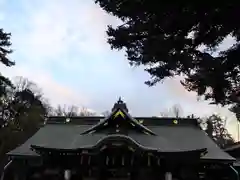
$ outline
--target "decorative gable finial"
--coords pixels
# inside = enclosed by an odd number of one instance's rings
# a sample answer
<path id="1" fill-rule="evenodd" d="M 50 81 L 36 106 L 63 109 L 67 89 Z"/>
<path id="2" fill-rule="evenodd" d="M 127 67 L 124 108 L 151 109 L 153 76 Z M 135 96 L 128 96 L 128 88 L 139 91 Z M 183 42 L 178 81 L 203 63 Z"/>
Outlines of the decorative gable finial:
<path id="1" fill-rule="evenodd" d="M 116 103 L 121 104 L 123 104 L 123 102 L 121 98 L 121 97 L 120 95 L 118 102 Z"/>
<path id="2" fill-rule="evenodd" d="M 113 112 L 115 109 L 121 109 L 126 111 L 127 113 L 128 111 L 126 104 L 126 103 L 123 102 L 120 96 L 118 100 L 116 103 L 115 103 L 112 109 Z"/>

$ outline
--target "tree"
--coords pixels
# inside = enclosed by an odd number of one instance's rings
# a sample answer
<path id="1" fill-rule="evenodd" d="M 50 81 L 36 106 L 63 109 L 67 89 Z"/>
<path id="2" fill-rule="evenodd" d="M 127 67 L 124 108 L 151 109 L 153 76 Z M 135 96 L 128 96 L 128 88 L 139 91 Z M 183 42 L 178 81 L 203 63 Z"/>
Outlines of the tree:
<path id="1" fill-rule="evenodd" d="M 7 96 L 12 89 L 13 89 L 13 85 L 11 81 L 0 73 L 0 128 L 5 125 L 5 120 L 8 119 L 9 116 L 11 111 L 8 111 L 11 109 L 8 109 L 8 104 L 6 100 Z M 12 51 L 10 48 L 11 44 L 10 39 L 11 34 L 9 33 L 4 32 L 4 30 L 2 29 L 0 29 L 0 62 L 4 64 L 6 66 L 13 66 L 15 63 L 9 59 L 8 55 L 12 53 Z"/>
<path id="2" fill-rule="evenodd" d="M 111 113 L 111 112 L 107 110 L 101 113 L 104 117 L 108 117 Z"/>
<path id="3" fill-rule="evenodd" d="M 54 110 L 54 114 L 58 116 L 65 116 L 69 117 L 78 116 L 79 112 L 78 111 L 78 107 L 74 106 L 69 106 L 69 107 L 65 105 L 64 106 L 58 105 L 56 109 Z"/>
<path id="4" fill-rule="evenodd" d="M 200 97 L 202 96 L 216 104 L 226 105 L 232 103 L 232 94 L 239 88 L 240 80 L 240 43 L 240 25 L 237 23 L 240 18 L 240 8 L 239 4 L 227 1 L 216 3 L 212 5 L 201 2 L 193 2 L 175 4 L 164 2 L 164 3 L 154 0 L 149 1 L 143 0 L 117 0 L 113 1 L 101 0 L 95 0 L 105 11 L 121 19 L 123 23 L 115 28 L 111 26 L 108 27 L 108 41 L 113 49 L 125 49 L 127 54 L 128 59 L 131 65 L 144 65 L 147 72 L 152 76 L 151 80 L 145 82 L 150 86 L 152 86 L 168 77 L 172 77 L 181 75 L 185 78 L 181 83 L 188 91 L 196 91 Z M 237 42 L 228 49 L 217 53 L 219 44 L 228 36 L 233 36 Z"/>
<path id="5" fill-rule="evenodd" d="M 226 120 L 228 119 L 222 118 L 218 115 L 214 115 L 216 114 L 210 116 L 205 120 L 206 126 L 205 130 L 209 137 L 211 137 L 216 143 L 217 144 L 222 148 L 223 148 L 234 143 L 234 140 L 226 128 Z M 204 123 L 203 121 L 202 123 Z"/>
<path id="6" fill-rule="evenodd" d="M 171 108 L 164 111 L 160 113 L 162 115 L 160 116 L 167 117 L 174 117 L 178 118 L 183 116 L 183 111 L 180 105 L 176 104 L 171 107 Z"/>
<path id="7" fill-rule="evenodd" d="M 86 108 L 82 107 L 80 110 L 77 106 L 69 106 L 63 105 L 65 106 L 58 105 L 56 109 L 54 110 L 53 115 L 60 116 L 74 117 L 75 116 L 91 116 L 95 115 L 95 113 L 91 112 Z"/>
<path id="8" fill-rule="evenodd" d="M 39 123 L 43 123 L 44 119 L 44 118 L 48 113 L 49 107 L 45 101 L 42 94 L 41 90 L 35 83 L 30 81 L 26 78 L 20 77 L 16 77 L 14 83 L 15 87 L 11 97 L 12 101 L 10 101 L 11 107 L 14 109 L 15 113 L 15 120 L 14 124 L 18 120 L 22 118 L 27 120 L 27 123 L 24 125 L 29 125 L 29 129 L 34 129 L 34 127 L 38 128 L 39 127 Z M 35 117 L 29 122 L 28 123 L 29 119 L 30 115 Z M 31 123 L 35 123 L 36 124 L 31 124 Z"/>
<path id="9" fill-rule="evenodd" d="M 232 97 L 233 103 L 229 110 L 234 113 L 235 113 L 237 120 L 240 121 L 240 90 L 238 90 L 237 92 L 236 90 L 236 94 L 235 92 Z"/>
<path id="10" fill-rule="evenodd" d="M 39 125 L 43 123 L 45 115 L 48 114 L 48 107 L 44 101 L 41 93 L 39 89 L 36 84 L 23 77 L 17 77 L 14 82 L 15 88 L 10 91 L 4 99 L 4 106 L 2 106 L 2 110 L 0 114 L 1 118 L 4 123 L 0 129 L 0 160 L 2 160 L 6 157 L 5 153 L 14 148 L 18 145 L 21 144 L 34 134 L 38 130 L 40 126 Z M 6 116 L 3 114 L 9 114 Z"/>
<path id="11" fill-rule="evenodd" d="M 15 125 L 21 117 L 28 115 L 31 113 L 35 112 L 37 107 L 38 109 L 37 114 L 39 114 L 40 113 L 42 117 L 38 117 L 41 119 L 37 119 L 36 117 L 31 121 L 38 120 L 42 120 L 44 115 L 48 114 L 48 108 L 47 104 L 43 98 L 41 91 L 37 86 L 36 84 L 30 81 L 26 78 L 20 77 L 16 77 L 13 82 L 14 86 L 14 88 L 10 91 L 8 93 L 6 97 L 2 98 L 2 104 L 0 114 L 2 127 L 6 126 L 12 121 L 14 121 Z"/>
<path id="12" fill-rule="evenodd" d="M 237 120 L 240 121 L 240 104 L 236 104 L 232 105 L 232 106 L 229 110 L 234 113 L 235 113 Z"/>
<path id="13" fill-rule="evenodd" d="M 86 108 L 87 107 L 82 107 L 80 111 L 80 116 L 95 116 L 96 114 L 96 113 Z"/>
<path id="14" fill-rule="evenodd" d="M 12 53 L 12 50 L 10 48 L 11 44 L 10 40 L 11 34 L 9 33 L 4 32 L 4 30 L 2 29 L 0 29 L 0 62 L 4 64 L 6 66 L 10 66 L 8 67 L 15 65 L 15 63 L 9 59 L 8 55 Z M 8 88 L 12 88 L 13 86 L 10 80 L 2 75 L 1 76 L 1 72 L 0 75 L 0 97 L 1 97 L 6 94 L 6 92 Z"/>

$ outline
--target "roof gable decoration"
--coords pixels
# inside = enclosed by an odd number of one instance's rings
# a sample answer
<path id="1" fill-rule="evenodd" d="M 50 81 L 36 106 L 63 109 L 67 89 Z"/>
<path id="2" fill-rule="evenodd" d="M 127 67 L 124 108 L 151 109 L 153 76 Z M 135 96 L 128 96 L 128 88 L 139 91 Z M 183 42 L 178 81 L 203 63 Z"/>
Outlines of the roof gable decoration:
<path id="1" fill-rule="evenodd" d="M 178 124 L 178 120 L 176 118 L 174 121 L 173 119 L 173 124 L 177 125 Z"/>
<path id="2" fill-rule="evenodd" d="M 112 109 L 112 112 L 117 109 L 124 109 L 127 113 L 128 111 L 128 109 L 126 103 L 123 102 L 120 96 L 119 99 L 114 105 Z"/>
<path id="3" fill-rule="evenodd" d="M 126 118 L 124 117 L 126 117 L 124 113 L 119 109 L 114 115 L 113 113 L 113 119 L 115 119 L 120 116 L 124 119 Z"/>
<path id="4" fill-rule="evenodd" d="M 155 133 L 143 125 L 137 120 L 132 117 L 128 114 L 128 110 L 126 105 L 121 99 L 116 103 L 115 103 L 111 114 L 102 121 L 97 124 L 89 129 L 83 132 L 82 134 L 88 134 L 96 132 L 100 129 L 105 128 L 112 126 L 115 128 L 116 128 L 116 133 L 119 133 L 119 129 L 121 125 L 128 123 L 129 124 L 131 129 L 138 130 L 139 130 L 143 133 L 149 135 L 156 135 Z"/>

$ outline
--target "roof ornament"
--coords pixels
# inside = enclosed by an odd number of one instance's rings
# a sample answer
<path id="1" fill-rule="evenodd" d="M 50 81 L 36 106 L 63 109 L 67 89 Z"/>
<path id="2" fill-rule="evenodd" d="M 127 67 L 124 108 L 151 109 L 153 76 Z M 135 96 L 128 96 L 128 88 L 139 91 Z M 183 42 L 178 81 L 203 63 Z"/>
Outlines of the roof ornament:
<path id="1" fill-rule="evenodd" d="M 113 119 L 114 119 L 120 115 L 124 120 L 125 118 L 125 114 L 121 111 L 120 110 L 118 111 L 113 115 Z"/>
<path id="2" fill-rule="evenodd" d="M 65 122 L 68 123 L 72 120 L 68 117 L 69 118 L 66 118 Z"/>
<path id="3" fill-rule="evenodd" d="M 121 98 L 121 97 L 120 95 L 118 102 L 116 103 L 121 104 L 123 104 L 124 103 Z"/>
<path id="4" fill-rule="evenodd" d="M 128 111 L 128 107 L 127 109 L 126 103 L 123 102 L 120 96 L 118 100 L 116 103 L 115 103 L 112 109 L 112 111 L 113 111 L 117 109 L 121 109 L 126 111 L 127 113 Z"/>
<path id="5" fill-rule="evenodd" d="M 173 124 L 177 125 L 178 124 L 178 120 L 176 118 L 174 121 L 173 119 Z"/>

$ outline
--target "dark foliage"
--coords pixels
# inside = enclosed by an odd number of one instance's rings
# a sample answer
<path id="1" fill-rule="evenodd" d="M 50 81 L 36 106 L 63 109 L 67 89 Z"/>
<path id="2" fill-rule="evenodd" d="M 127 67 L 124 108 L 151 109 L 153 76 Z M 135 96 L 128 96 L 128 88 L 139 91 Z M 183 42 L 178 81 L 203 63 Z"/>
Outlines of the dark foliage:
<path id="1" fill-rule="evenodd" d="M 211 115 L 211 116 L 207 118 L 206 125 L 207 125 L 206 130 L 205 130 L 209 137 L 211 137 L 216 143 L 217 144 L 222 148 L 224 148 L 230 145 L 234 144 L 234 141 L 232 137 L 229 133 L 227 129 L 226 128 L 226 119 L 222 119 L 220 116 L 216 115 Z"/>
<path id="2" fill-rule="evenodd" d="M 115 28 L 109 26 L 107 33 L 109 37 L 108 41 L 113 49 L 125 49 L 130 64 L 135 65 L 143 65 L 153 78 L 145 83 L 151 86 L 166 78 L 181 75 L 186 79 L 181 83 L 190 91 L 196 91 L 198 95 L 203 96 L 214 103 L 224 105 L 232 103 L 232 94 L 239 87 L 240 79 L 240 47 L 239 43 L 240 39 L 240 24 L 238 23 L 240 19 L 240 4 L 227 1 L 209 4 L 197 2 L 191 3 L 169 3 L 152 0 L 95 0 L 100 6 L 104 10 L 122 20 L 123 24 Z M 229 35 L 233 36 L 237 42 L 227 50 L 219 53 L 215 57 L 211 54 L 217 50 L 219 44 Z M 200 51 L 198 47 L 202 47 L 206 47 L 204 51 Z"/>
<path id="3" fill-rule="evenodd" d="M 232 99 L 233 103 L 229 110 L 234 113 L 235 113 L 237 120 L 240 121 L 240 88 L 237 92 L 232 95 Z"/>
<path id="4" fill-rule="evenodd" d="M 237 120 L 240 121 L 240 103 L 233 105 L 230 109 L 231 112 L 235 113 Z"/>
<path id="5" fill-rule="evenodd" d="M 11 44 L 10 39 L 11 34 L 9 33 L 4 32 L 3 29 L 0 29 L 0 62 L 2 63 L 6 66 L 13 66 L 15 63 L 9 59 L 8 55 L 13 52 L 12 51 L 10 48 Z M 12 83 L 11 82 L 8 78 L 5 77 L 0 74 L 0 96 L 5 95 L 8 87 L 13 87 Z"/>
<path id="6" fill-rule="evenodd" d="M 39 125 L 44 123 L 44 118 L 48 111 L 47 107 L 40 93 L 37 89 L 35 84 L 27 79 L 22 77 L 18 77 L 14 83 L 14 88 L 10 89 L 8 93 L 1 99 L 0 104 L 1 102 L 0 111 L 0 170 L 1 168 L 1 160 L 4 166 L 5 162 L 4 159 L 6 158 L 5 153 L 26 141 L 30 137 L 37 131 L 40 126 Z"/>
<path id="7" fill-rule="evenodd" d="M 12 51 L 10 48 L 11 44 L 10 40 L 11 34 L 9 33 L 4 32 L 3 29 L 0 29 L 0 60 L 4 65 L 9 66 L 15 65 L 15 63 L 9 59 L 8 55 L 13 52 Z"/>

